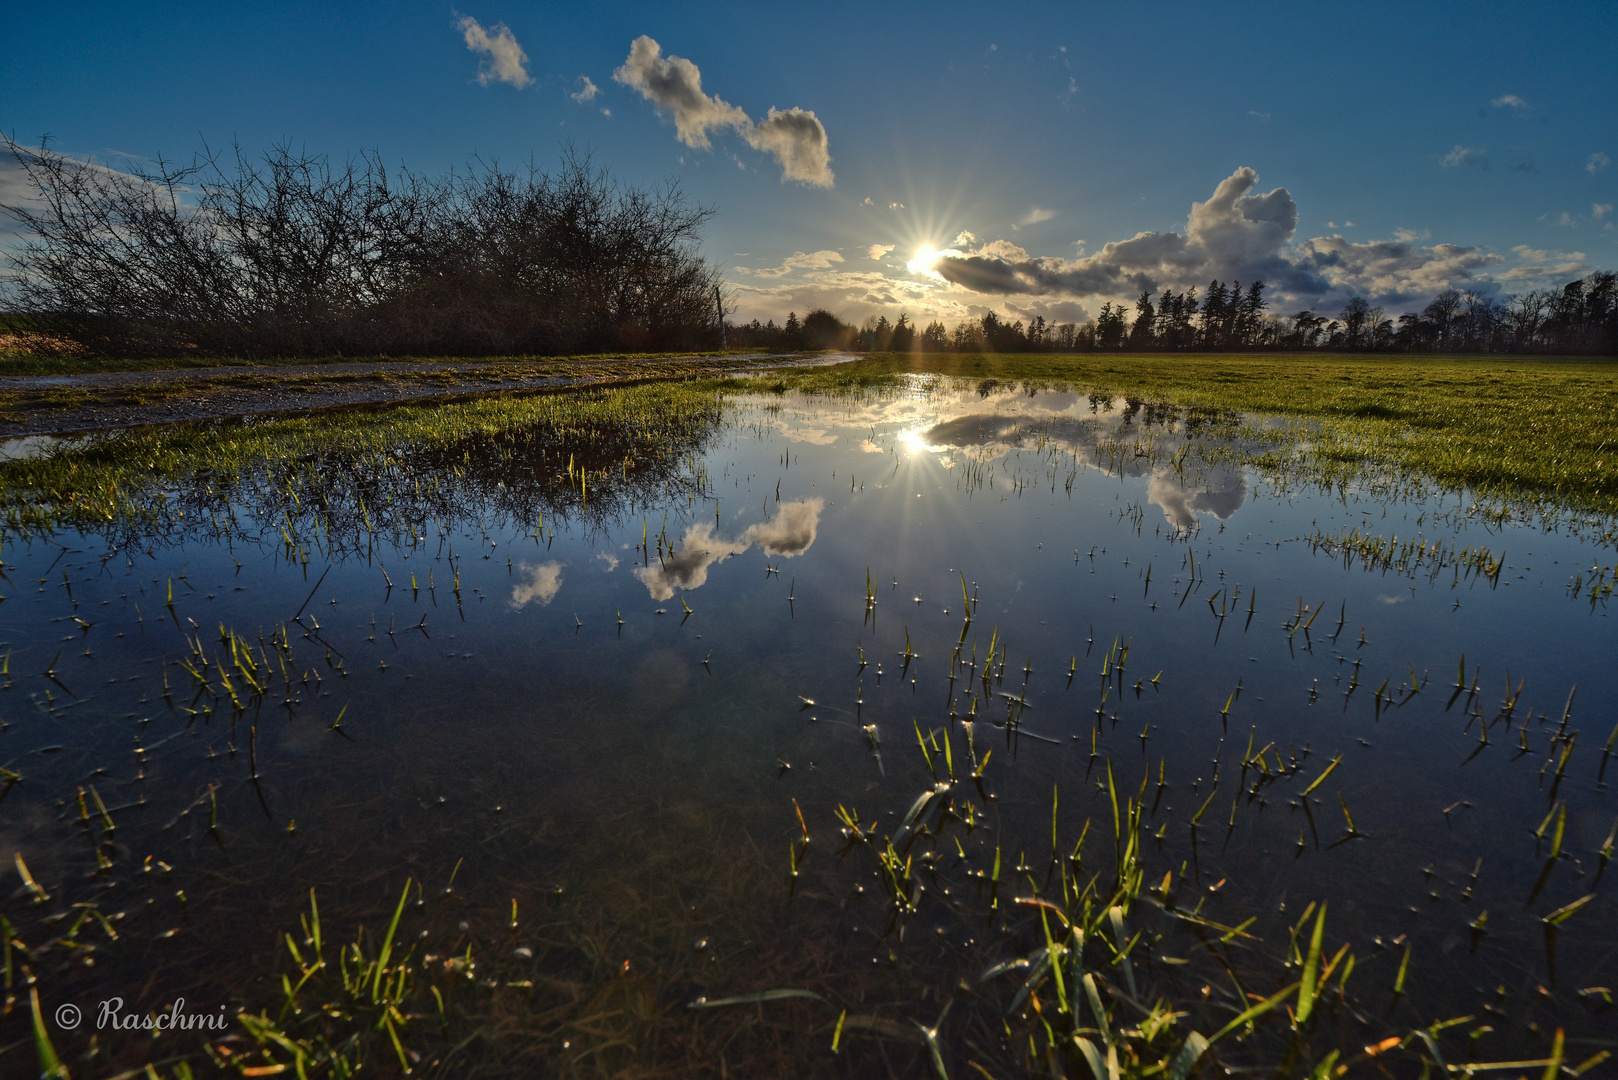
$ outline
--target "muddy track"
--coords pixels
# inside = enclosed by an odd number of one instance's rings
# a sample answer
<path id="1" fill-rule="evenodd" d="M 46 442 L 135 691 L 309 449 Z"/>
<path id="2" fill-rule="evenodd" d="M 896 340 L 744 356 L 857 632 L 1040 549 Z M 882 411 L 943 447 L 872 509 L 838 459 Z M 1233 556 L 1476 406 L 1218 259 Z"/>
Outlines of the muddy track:
<path id="1" fill-rule="evenodd" d="M 265 366 L 227 366 L 165 370 L 0 378 L 0 439 L 34 435 L 59 435 L 163 423 L 461 398 L 494 393 L 541 392 L 672 379 L 734 375 L 841 362 L 855 358 L 847 354 L 779 355 L 755 354 L 745 356 L 594 360 L 408 361 L 356 361 Z"/>

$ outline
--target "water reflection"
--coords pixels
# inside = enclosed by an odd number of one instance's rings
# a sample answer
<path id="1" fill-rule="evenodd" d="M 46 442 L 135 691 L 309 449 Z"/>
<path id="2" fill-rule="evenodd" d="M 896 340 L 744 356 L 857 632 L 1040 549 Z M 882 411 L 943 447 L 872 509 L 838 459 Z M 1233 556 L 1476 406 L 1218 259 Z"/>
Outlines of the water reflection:
<path id="1" fill-rule="evenodd" d="M 714 525 L 700 523 L 687 527 L 679 551 L 661 556 L 657 566 L 644 565 L 634 569 L 635 576 L 644 583 L 653 600 L 664 601 L 673 598 L 675 588 L 689 590 L 701 587 L 707 581 L 708 567 L 746 551 L 756 543 L 766 555 L 794 557 L 808 550 L 816 538 L 825 501 L 817 497 L 780 504 L 771 519 L 754 524 L 732 541 L 716 535 Z"/>
<path id="2" fill-rule="evenodd" d="M 520 564 L 519 569 L 527 578 L 512 589 L 511 606 L 519 609 L 534 601 L 545 607 L 555 598 L 561 586 L 562 563 L 549 561 L 538 565 Z"/>
<path id="3" fill-rule="evenodd" d="M 1102 471 L 1109 475 L 1148 479 L 1148 502 L 1161 508 L 1167 523 L 1176 530 L 1194 531 L 1199 514 L 1209 514 L 1224 522 L 1241 507 L 1249 491 L 1241 469 L 1217 465 L 1188 469 L 1180 452 L 1195 441 L 1208 448 L 1208 427 L 1224 418 L 1128 400 L 1116 407 L 1107 399 L 1060 393 L 998 398 L 993 411 L 982 411 L 979 403 L 961 399 L 972 411 L 905 432 L 899 439 L 910 452 L 955 452 L 982 462 L 1027 448 L 1056 449 L 1072 456 L 1074 466 Z M 868 439 L 864 448 L 881 450 Z"/>
<path id="4" fill-rule="evenodd" d="M 1148 484 L 1148 502 L 1161 508 L 1168 523 L 1180 530 L 1193 530 L 1197 526 L 1197 513 L 1209 513 L 1221 521 L 1227 520 L 1242 505 L 1247 494 L 1247 482 L 1240 470 L 1218 467 L 1204 471 L 1198 476 L 1195 484 L 1188 484 L 1185 478 L 1169 468 L 1157 468 L 1152 471 Z"/>

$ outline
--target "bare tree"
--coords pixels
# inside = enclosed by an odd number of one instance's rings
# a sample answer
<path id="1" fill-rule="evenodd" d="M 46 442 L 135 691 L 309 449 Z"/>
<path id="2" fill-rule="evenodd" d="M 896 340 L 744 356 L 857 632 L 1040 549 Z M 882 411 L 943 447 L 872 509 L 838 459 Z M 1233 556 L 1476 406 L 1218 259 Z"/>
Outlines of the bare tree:
<path id="1" fill-rule="evenodd" d="M 205 153 L 184 168 L 162 160 L 152 167 L 121 172 L 5 141 L 35 197 L 30 205 L 6 207 L 28 234 L 7 279 L 12 307 L 52 322 L 59 332 L 103 351 L 307 354 L 353 351 L 499 353 L 706 345 L 719 334 L 713 316 L 719 273 L 700 256 L 701 230 L 713 211 L 688 202 L 673 182 L 653 191 L 619 185 L 585 155 L 567 151 L 556 173 L 483 164 L 435 178 L 388 170 L 373 152 L 340 164 L 278 145 L 258 160 Z"/>

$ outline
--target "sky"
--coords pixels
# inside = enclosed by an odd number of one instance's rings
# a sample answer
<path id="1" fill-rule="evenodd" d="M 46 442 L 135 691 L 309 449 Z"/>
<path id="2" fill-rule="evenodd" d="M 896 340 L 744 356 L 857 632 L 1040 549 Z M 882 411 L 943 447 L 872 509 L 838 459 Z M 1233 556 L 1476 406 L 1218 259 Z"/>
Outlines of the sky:
<path id="1" fill-rule="evenodd" d="M 625 184 L 653 187 L 674 179 L 689 199 L 715 210 L 702 251 L 723 273 L 737 320 L 777 320 L 822 306 L 854 323 L 875 315 L 951 323 L 993 310 L 1008 318 L 1081 321 L 1141 293 L 1263 278 L 1275 312 L 1334 311 L 1356 294 L 1399 314 L 1452 287 L 1503 297 L 1618 266 L 1618 4 L 947 4 L 548 4 L 468 0 L 463 3 L 8 5 L 0 13 L 0 131 L 111 167 L 238 143 L 250 151 L 281 142 L 341 159 L 363 149 L 427 173 L 481 159 L 551 166 L 572 145 Z M 0 203 L 22 196 L 15 171 L 0 164 Z"/>

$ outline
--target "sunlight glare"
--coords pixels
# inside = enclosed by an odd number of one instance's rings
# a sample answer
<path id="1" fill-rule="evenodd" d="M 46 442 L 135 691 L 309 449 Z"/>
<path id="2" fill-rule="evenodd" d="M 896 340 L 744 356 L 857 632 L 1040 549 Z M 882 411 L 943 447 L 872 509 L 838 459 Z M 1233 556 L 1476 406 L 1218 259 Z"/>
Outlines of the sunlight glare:
<path id="1" fill-rule="evenodd" d="M 932 275 L 941 253 L 929 244 L 920 246 L 916 251 L 912 259 L 908 261 L 907 268 L 911 273 Z"/>

